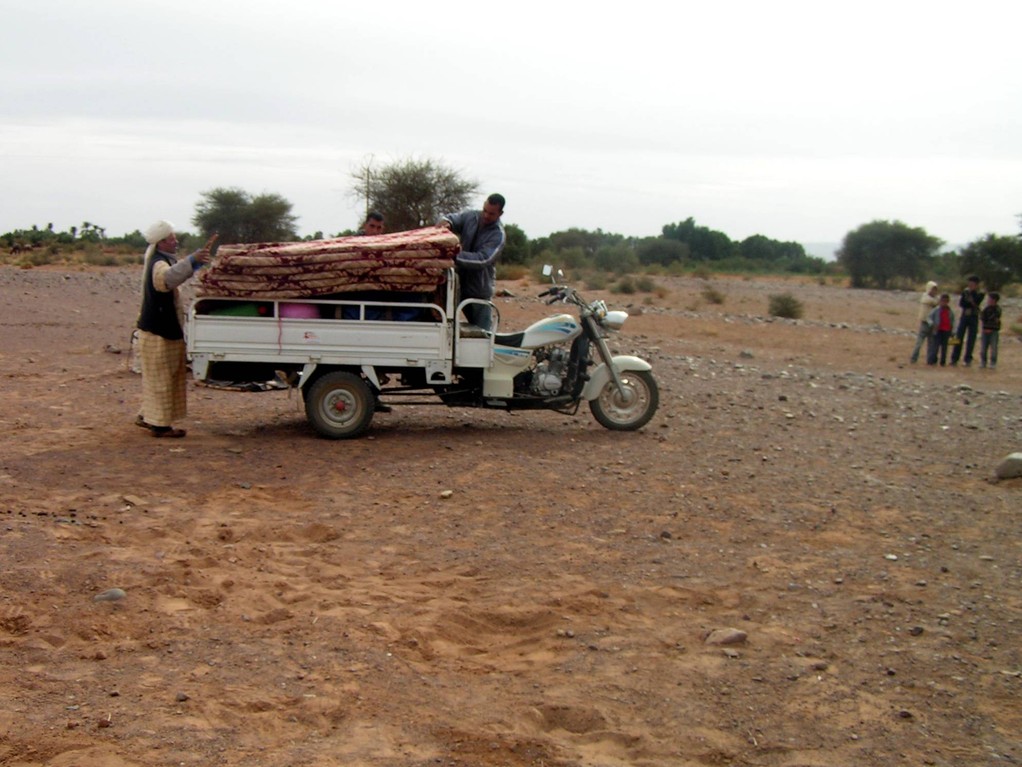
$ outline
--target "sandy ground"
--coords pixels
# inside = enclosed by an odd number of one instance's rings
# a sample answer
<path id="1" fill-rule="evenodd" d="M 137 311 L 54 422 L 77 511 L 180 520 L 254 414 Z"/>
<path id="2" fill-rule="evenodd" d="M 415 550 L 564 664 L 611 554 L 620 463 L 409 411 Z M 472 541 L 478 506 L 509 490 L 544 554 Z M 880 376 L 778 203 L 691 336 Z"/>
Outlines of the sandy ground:
<path id="1" fill-rule="evenodd" d="M 1005 332 L 998 371 L 909 366 L 917 296 L 753 279 L 710 280 L 727 298 L 721 306 L 703 300 L 701 279 L 660 279 L 670 293 L 646 306 L 640 297 L 607 296 L 613 305 L 635 303 L 616 348 L 651 360 L 661 388 L 661 411 L 642 432 L 623 434 L 602 430 L 585 409 L 573 417 L 410 406 L 377 416 L 368 437 L 344 443 L 318 439 L 289 392 L 240 393 L 191 387 L 186 440 L 155 440 L 133 425 L 141 382 L 126 366 L 139 271 L 0 268 L 3 387 L 0 422 L 0 765 L 80 767 L 155 765 L 608 765 L 990 765 L 1022 762 L 1022 480 L 990 481 L 999 459 L 1022 448 L 1022 343 Z M 506 328 L 515 330 L 551 311 L 518 282 L 500 305 Z M 767 320 L 768 295 L 789 290 L 802 297 L 807 315 L 799 322 Z M 744 631 L 745 642 L 717 646 L 704 641 L 717 628 Z M 125 591 L 123 600 L 94 601 L 112 587 Z M 1017 300 L 1004 311 L 1011 322 L 1022 312 Z"/>

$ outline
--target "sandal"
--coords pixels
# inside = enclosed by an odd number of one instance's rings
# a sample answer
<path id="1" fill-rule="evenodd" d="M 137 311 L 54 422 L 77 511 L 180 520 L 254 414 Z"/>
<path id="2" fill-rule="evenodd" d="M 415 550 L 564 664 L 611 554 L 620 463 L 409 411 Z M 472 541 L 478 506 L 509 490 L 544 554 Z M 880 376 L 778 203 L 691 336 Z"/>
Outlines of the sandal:
<path id="1" fill-rule="evenodd" d="M 150 427 L 153 437 L 158 438 L 182 438 L 186 436 L 186 430 L 177 428 L 167 427 Z"/>
<path id="2" fill-rule="evenodd" d="M 142 415 L 138 414 L 133 424 L 139 427 L 147 429 L 151 429 L 150 424 L 146 423 Z"/>

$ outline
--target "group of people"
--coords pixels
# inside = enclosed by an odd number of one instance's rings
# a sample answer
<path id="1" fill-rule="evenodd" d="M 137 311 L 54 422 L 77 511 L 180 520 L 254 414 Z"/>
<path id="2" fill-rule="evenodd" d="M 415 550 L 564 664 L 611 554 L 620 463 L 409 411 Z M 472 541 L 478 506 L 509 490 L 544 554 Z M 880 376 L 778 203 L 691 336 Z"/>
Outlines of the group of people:
<path id="1" fill-rule="evenodd" d="M 938 294 L 938 283 L 929 281 L 919 301 L 917 338 L 910 359 L 911 364 L 918 362 L 923 343 L 926 343 L 926 364 L 946 366 L 950 347 L 950 364 L 956 367 L 961 359 L 966 367 L 971 366 L 977 337 L 980 339 L 980 368 L 996 369 L 1001 319 L 1000 295 L 993 291 L 985 295 L 979 288 L 979 277 L 970 275 L 958 301 L 960 312 L 956 329 L 954 311 L 949 293 Z"/>
<path id="2" fill-rule="evenodd" d="M 178 243 L 173 224 L 162 219 L 149 227 L 144 235 L 148 245 L 144 259 L 141 308 L 138 321 L 138 346 L 143 385 L 142 407 L 134 422 L 157 438 L 183 438 L 187 430 L 173 426 L 186 416 L 187 367 L 183 309 L 179 288 L 211 259 L 210 243 L 179 261 L 177 255 Z M 506 199 L 501 194 L 490 194 L 480 210 L 469 210 L 443 216 L 437 224 L 457 233 L 462 248 L 455 261 L 462 300 L 475 299 L 464 309 L 467 321 L 486 330 L 492 329 L 489 303 L 495 292 L 496 262 L 505 245 L 506 237 L 501 219 Z M 384 233 L 384 216 L 374 210 L 368 214 L 360 230 L 364 236 Z"/>

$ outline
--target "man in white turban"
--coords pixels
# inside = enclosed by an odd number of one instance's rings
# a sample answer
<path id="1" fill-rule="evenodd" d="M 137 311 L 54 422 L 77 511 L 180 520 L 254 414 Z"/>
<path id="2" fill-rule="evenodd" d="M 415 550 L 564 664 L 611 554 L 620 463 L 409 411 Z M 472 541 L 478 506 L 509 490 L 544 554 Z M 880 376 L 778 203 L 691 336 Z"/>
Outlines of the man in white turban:
<path id="1" fill-rule="evenodd" d="M 173 425 L 186 415 L 186 388 L 187 380 L 186 353 L 183 329 L 183 312 L 178 288 L 209 260 L 212 240 L 201 249 L 180 260 L 176 256 L 178 244 L 173 225 L 162 219 L 146 229 L 145 238 L 149 244 L 145 254 L 142 287 L 142 304 L 137 326 L 139 330 L 139 354 L 141 362 L 143 386 L 143 402 L 135 424 L 149 429 L 153 436 L 159 438 L 178 438 L 186 436 L 186 431 Z"/>

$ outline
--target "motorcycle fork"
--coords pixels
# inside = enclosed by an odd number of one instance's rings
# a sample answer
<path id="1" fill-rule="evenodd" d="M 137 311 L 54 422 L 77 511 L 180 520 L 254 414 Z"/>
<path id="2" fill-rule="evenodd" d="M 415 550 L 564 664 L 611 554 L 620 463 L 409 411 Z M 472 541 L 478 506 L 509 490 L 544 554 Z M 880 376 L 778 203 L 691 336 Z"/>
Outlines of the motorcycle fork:
<path id="1" fill-rule="evenodd" d="M 627 396 L 620 377 L 612 362 L 612 357 L 608 346 L 604 337 L 600 334 L 599 329 L 595 320 L 592 316 L 586 316 L 585 320 L 590 337 L 597 347 L 601 358 L 607 367 L 611 378 L 619 394 L 623 397 Z"/>

